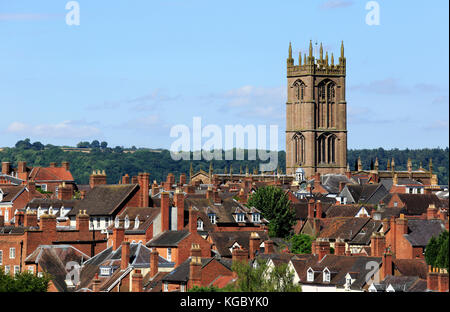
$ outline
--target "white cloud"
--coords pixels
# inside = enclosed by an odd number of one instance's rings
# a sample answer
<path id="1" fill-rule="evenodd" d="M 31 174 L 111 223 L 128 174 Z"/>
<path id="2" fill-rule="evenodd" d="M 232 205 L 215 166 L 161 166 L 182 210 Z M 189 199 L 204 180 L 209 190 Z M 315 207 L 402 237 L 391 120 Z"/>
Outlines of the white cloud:
<path id="1" fill-rule="evenodd" d="M 13 134 L 18 134 L 28 136 L 47 138 L 83 138 L 97 136 L 101 134 L 101 131 L 91 123 L 87 123 L 83 121 L 72 121 L 68 120 L 59 123 L 53 124 L 43 124 L 33 125 L 20 122 L 16 121 L 11 123 L 7 128 L 6 131 Z"/>

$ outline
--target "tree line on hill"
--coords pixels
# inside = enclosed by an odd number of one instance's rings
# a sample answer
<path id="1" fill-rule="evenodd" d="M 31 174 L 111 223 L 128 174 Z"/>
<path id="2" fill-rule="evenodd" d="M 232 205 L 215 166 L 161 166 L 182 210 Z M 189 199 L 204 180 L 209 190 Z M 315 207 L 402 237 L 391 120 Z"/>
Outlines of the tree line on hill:
<path id="1" fill-rule="evenodd" d="M 93 170 L 106 170 L 108 183 L 117 183 L 126 172 L 131 176 L 145 171 L 150 173 L 150 179 L 160 181 L 165 180 L 168 173 L 172 173 L 177 177 L 183 172 L 189 177 L 191 164 L 195 173 L 201 169 L 208 172 L 211 161 L 203 160 L 173 160 L 169 150 L 164 149 L 156 152 L 149 149 L 133 148 L 133 153 L 126 153 L 123 147 L 109 148 L 107 142 L 94 141 L 89 143 L 90 153 L 82 153 L 75 151 L 63 151 L 60 147 L 49 144 L 45 145 L 39 142 L 31 143 L 28 138 L 17 142 L 15 147 L 3 149 L 0 153 L 0 161 L 8 161 L 16 165 L 18 161 L 26 161 L 28 166 L 47 166 L 52 162 L 69 161 L 71 173 L 78 184 L 85 184 L 89 183 L 89 177 Z M 347 157 L 352 171 L 359 156 L 364 168 L 368 171 L 377 157 L 380 171 L 386 169 L 388 160 L 395 159 L 395 170 L 406 170 L 407 160 L 411 158 L 414 171 L 422 164 L 423 168 L 428 169 L 429 160 L 432 159 L 434 173 L 438 175 L 439 183 L 449 185 L 449 148 L 420 149 L 410 149 L 402 150 L 396 149 L 386 150 L 382 148 L 374 149 L 348 150 Z M 248 160 L 248 150 L 244 150 L 244 160 L 212 160 L 211 162 L 215 173 L 230 173 L 230 165 L 234 174 L 247 171 L 252 173 L 259 168 L 260 160 Z M 278 169 L 284 173 L 286 155 L 284 151 L 278 151 Z M 86 142 L 80 142 L 78 146 L 88 146 Z M 222 150 L 222 159 L 225 159 L 225 152 Z"/>

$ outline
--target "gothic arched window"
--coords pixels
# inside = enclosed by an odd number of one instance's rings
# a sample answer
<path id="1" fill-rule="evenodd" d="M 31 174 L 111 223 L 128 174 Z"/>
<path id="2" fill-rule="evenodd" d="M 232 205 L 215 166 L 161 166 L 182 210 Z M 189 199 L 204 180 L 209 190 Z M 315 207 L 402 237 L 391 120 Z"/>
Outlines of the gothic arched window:
<path id="1" fill-rule="evenodd" d="M 305 88 L 306 86 L 302 80 L 297 80 L 293 83 L 292 87 L 294 88 L 294 99 L 300 101 L 304 99 L 305 95 Z"/>
<path id="2" fill-rule="evenodd" d="M 317 141 L 317 162 L 320 164 L 329 164 L 336 163 L 336 136 L 333 134 L 327 133 L 323 133 L 325 134 L 320 135 Z"/>
<path id="3" fill-rule="evenodd" d="M 300 133 L 296 133 L 293 137 L 294 143 L 294 160 L 296 164 L 302 164 L 305 160 L 305 150 L 304 143 L 305 145 L 305 140 L 304 136 Z"/>
<path id="4" fill-rule="evenodd" d="M 319 83 L 318 88 L 317 118 L 317 123 L 318 127 L 326 128 L 331 127 L 335 127 L 335 105 L 336 85 L 331 79 L 326 79 Z"/>

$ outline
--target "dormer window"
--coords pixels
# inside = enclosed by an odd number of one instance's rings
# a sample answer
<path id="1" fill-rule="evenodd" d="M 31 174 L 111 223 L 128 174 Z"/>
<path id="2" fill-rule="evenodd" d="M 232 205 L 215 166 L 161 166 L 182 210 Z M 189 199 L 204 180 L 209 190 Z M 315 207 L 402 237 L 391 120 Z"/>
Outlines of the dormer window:
<path id="1" fill-rule="evenodd" d="M 209 213 L 208 216 L 212 224 L 216 224 L 216 214 L 214 213 Z"/>
<path id="2" fill-rule="evenodd" d="M 236 218 L 236 222 L 244 222 L 244 217 L 245 219 L 244 213 L 237 213 L 235 217 Z"/>
<path id="3" fill-rule="evenodd" d="M 140 222 L 138 216 L 136 216 L 134 223 L 134 229 L 138 229 L 140 224 L 139 225 Z"/>
<path id="4" fill-rule="evenodd" d="M 103 276 L 107 276 L 111 275 L 111 268 L 109 267 L 100 267 L 100 275 Z"/>
<path id="5" fill-rule="evenodd" d="M 203 221 L 200 219 L 198 219 L 197 222 L 197 230 L 203 230 Z"/>
<path id="6" fill-rule="evenodd" d="M 327 269 L 329 268 L 325 268 L 323 271 L 323 282 L 329 283 L 331 279 L 331 274 L 329 270 Z"/>
<path id="7" fill-rule="evenodd" d="M 117 228 L 119 228 L 120 222 L 118 216 L 116 216 L 114 223 L 114 227 Z"/>
<path id="8" fill-rule="evenodd" d="M 309 282 L 313 282 L 314 280 L 314 270 L 311 268 L 310 267 L 307 271 L 307 281 Z"/>
<path id="9" fill-rule="evenodd" d="M 124 228 L 127 229 L 128 229 L 130 225 L 130 221 L 128 215 L 125 216 L 124 224 Z"/>
<path id="10" fill-rule="evenodd" d="M 260 222 L 260 213 L 252 213 L 252 222 Z"/>

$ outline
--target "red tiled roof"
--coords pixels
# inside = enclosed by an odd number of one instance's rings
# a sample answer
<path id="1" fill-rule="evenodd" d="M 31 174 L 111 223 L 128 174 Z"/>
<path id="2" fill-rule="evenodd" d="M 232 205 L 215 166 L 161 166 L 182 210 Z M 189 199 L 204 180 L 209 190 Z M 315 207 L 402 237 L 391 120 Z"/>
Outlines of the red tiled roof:
<path id="1" fill-rule="evenodd" d="M 34 167 L 31 172 L 30 175 L 30 179 L 37 181 L 74 181 L 74 179 L 70 171 L 69 171 L 62 167 Z"/>

